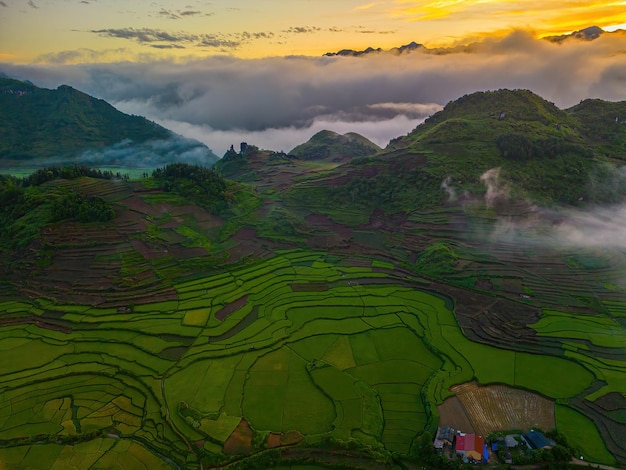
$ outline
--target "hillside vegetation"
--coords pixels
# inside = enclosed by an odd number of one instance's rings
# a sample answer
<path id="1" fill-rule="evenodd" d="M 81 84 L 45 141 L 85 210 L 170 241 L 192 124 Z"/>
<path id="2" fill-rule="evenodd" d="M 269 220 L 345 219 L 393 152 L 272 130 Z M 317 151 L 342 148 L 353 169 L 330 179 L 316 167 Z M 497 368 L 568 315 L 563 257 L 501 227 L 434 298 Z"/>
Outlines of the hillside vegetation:
<path id="1" fill-rule="evenodd" d="M 72 164 L 78 156 L 87 151 L 95 152 L 89 157 L 98 164 L 117 163 L 132 165 L 133 159 L 124 157 L 132 151 L 132 145 L 156 141 L 175 140 L 169 145 L 142 150 L 165 156 L 173 151 L 183 153 L 193 147 L 205 147 L 207 156 L 207 164 L 213 163 L 217 158 L 212 152 L 199 142 L 181 138 L 170 131 L 142 117 L 122 113 L 106 102 L 64 85 L 52 90 L 37 87 L 29 83 L 11 79 L 0 78 L 0 161 L 15 163 L 35 163 L 42 166 L 61 163 Z M 100 155 L 96 152 L 117 145 L 111 156 Z"/>

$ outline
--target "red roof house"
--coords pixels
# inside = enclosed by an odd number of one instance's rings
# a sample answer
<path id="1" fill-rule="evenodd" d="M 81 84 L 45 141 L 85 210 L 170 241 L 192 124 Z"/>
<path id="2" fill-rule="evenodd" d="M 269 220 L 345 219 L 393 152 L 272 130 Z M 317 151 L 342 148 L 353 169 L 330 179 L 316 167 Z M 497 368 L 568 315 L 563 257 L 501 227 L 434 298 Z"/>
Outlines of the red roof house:
<path id="1" fill-rule="evenodd" d="M 480 436 L 473 434 L 463 434 L 456 437 L 456 453 L 462 456 L 478 461 L 482 459 L 484 444 L 484 439 Z"/>

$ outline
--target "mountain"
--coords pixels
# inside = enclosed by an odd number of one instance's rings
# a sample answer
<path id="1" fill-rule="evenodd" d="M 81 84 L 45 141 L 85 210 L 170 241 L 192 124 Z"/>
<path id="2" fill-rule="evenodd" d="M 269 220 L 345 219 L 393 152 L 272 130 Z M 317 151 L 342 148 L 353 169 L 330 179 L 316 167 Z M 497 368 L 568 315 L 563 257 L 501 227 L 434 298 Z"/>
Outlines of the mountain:
<path id="1" fill-rule="evenodd" d="M 598 38 L 606 32 L 603 29 L 597 26 L 591 26 L 581 30 L 575 31 L 571 33 L 562 35 L 554 36 L 550 36 L 543 38 L 551 42 L 560 43 L 572 39 L 589 41 L 594 40 Z"/>
<path id="2" fill-rule="evenodd" d="M 592 26 L 567 34 L 544 37 L 543 39 L 556 43 L 563 43 L 570 40 L 591 41 L 595 40 L 603 36 L 622 35 L 626 34 L 626 30 L 620 29 L 609 32 L 597 26 Z"/>
<path id="3" fill-rule="evenodd" d="M 358 51 L 350 49 L 343 49 L 336 52 L 328 52 L 323 55 L 325 56 L 331 57 L 334 56 L 351 56 L 356 57 L 373 53 L 383 52 L 382 48 L 375 48 L 369 47 L 364 50 Z"/>
<path id="4" fill-rule="evenodd" d="M 492 168 L 500 168 L 509 180 L 518 196 L 548 203 L 574 204 L 581 201 L 609 202 L 622 199 L 621 189 L 615 194 L 599 193 L 589 187 L 589 179 L 606 161 L 607 156 L 596 130 L 605 124 L 604 114 L 610 115 L 611 144 L 615 150 L 626 144 L 623 124 L 616 122 L 617 109 L 623 110 L 623 104 L 599 106 L 595 112 L 584 105 L 568 110 L 562 110 L 528 90 L 500 90 L 470 94 L 450 103 L 405 137 L 392 141 L 388 150 L 406 148 L 438 156 L 429 160 L 428 172 L 442 179 L 449 177 L 453 180 L 462 181 L 463 190 L 475 191 L 471 182 L 479 183 L 479 176 Z M 617 165 L 624 165 L 624 154 L 613 152 L 612 157 Z"/>
<path id="5" fill-rule="evenodd" d="M 314 135 L 309 141 L 296 147 L 288 153 L 304 160 L 323 160 L 338 161 L 358 157 L 362 157 L 372 155 L 379 152 L 381 148 L 366 138 L 356 133 L 348 133 L 343 135 L 327 130 L 322 130 Z"/>
<path id="6" fill-rule="evenodd" d="M 345 49 L 335 52 L 328 52 L 323 55 L 330 57 L 334 56 L 351 56 L 356 57 L 370 54 L 375 53 L 388 52 L 397 54 L 401 54 L 406 52 L 410 52 L 418 49 L 422 49 L 426 50 L 424 46 L 415 42 L 411 42 L 411 43 L 385 51 L 380 48 L 375 48 L 369 47 L 364 50 L 358 51 L 350 49 Z"/>
<path id="7" fill-rule="evenodd" d="M 31 83 L 0 77 L 0 160 L 6 165 L 24 164 L 32 166 L 59 163 L 113 164 L 131 166 L 152 166 L 181 158 L 185 155 L 196 163 L 212 164 L 218 158 L 204 144 L 178 135 L 142 117 L 124 114 L 106 102 L 64 85 L 52 90 L 37 87 Z"/>

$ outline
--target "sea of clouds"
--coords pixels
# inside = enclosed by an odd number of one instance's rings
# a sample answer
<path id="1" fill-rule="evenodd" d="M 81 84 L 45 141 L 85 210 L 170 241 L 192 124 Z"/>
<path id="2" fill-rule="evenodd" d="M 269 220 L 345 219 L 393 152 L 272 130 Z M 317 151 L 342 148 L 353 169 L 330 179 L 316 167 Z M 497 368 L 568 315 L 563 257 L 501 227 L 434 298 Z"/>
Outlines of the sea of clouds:
<path id="1" fill-rule="evenodd" d="M 220 156 L 233 144 L 245 141 L 267 149 L 288 151 L 322 129 L 360 133 L 384 147 L 390 139 L 406 134 L 448 102 L 468 93 L 505 88 L 527 88 L 565 109 L 586 98 L 621 100 L 626 99 L 626 34 L 606 34 L 593 42 L 571 40 L 558 44 L 535 38 L 525 31 L 515 31 L 507 36 L 449 49 L 422 51 L 402 54 L 380 53 L 357 57 L 280 57 L 260 59 L 242 59 L 226 56 L 209 57 L 185 62 L 155 59 L 132 62 L 67 64 L 63 53 L 46 56 L 46 63 L 31 65 L 0 63 L 0 72 L 16 78 L 30 80 L 39 86 L 51 88 L 66 84 L 111 103 L 124 112 L 145 116 L 185 136 L 203 141 Z"/>

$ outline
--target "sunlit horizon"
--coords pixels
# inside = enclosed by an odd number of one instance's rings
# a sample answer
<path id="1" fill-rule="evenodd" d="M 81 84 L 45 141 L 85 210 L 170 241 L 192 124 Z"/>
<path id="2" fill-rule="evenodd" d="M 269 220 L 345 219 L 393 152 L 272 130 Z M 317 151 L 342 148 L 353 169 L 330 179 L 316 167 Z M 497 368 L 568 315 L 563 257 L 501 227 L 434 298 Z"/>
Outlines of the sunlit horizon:
<path id="1" fill-rule="evenodd" d="M 248 59 L 293 56 L 316 56 L 343 49 L 361 50 L 369 47 L 389 49 L 415 41 L 429 47 L 447 47 L 490 37 L 501 37 L 515 30 L 528 31 L 536 37 L 564 34 L 596 25 L 608 32 L 626 28 L 626 2 L 573 0 L 556 5 L 535 0 L 510 1 L 506 0 L 386 0 L 380 1 L 344 0 L 340 2 L 318 1 L 313 8 L 310 1 L 297 0 L 287 3 L 276 0 L 269 0 L 262 5 L 251 0 L 190 1 L 183 7 L 172 2 L 139 0 L 131 4 L 118 0 L 111 0 L 104 4 L 85 0 L 78 2 L 32 0 L 26 3 L 15 0 L 0 1 L 0 60 L 20 64 L 38 63 L 69 64 L 128 61 L 145 62 L 164 60 L 190 61 L 198 58 L 224 55 Z"/>

